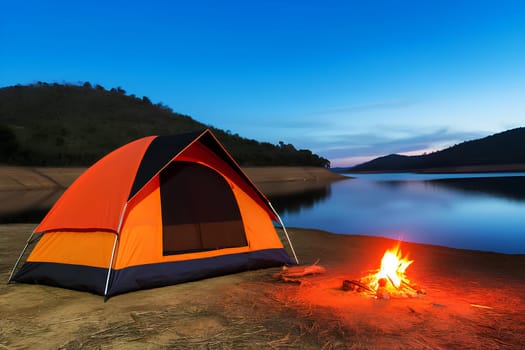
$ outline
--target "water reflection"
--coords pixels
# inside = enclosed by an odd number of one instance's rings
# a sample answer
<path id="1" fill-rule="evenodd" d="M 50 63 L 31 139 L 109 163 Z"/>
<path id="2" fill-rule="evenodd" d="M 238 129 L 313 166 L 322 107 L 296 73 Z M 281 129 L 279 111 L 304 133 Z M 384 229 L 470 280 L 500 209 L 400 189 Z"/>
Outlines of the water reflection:
<path id="1" fill-rule="evenodd" d="M 268 198 L 279 213 L 284 214 L 299 213 L 302 209 L 311 208 L 331 196 L 331 186 L 325 186 L 319 188 L 307 190 L 303 192 L 294 193 L 288 194 L 272 195 Z"/>
<path id="2" fill-rule="evenodd" d="M 41 222 L 49 210 L 50 209 L 29 209 L 10 214 L 0 216 L 0 224 L 24 223 L 36 223 Z"/>
<path id="3" fill-rule="evenodd" d="M 41 221 L 51 207 L 63 193 L 63 189 L 54 189 L 50 190 L 13 191 L 0 191 L 0 224 L 13 223 L 36 223 Z"/>
<path id="4" fill-rule="evenodd" d="M 425 182 L 430 185 L 440 186 L 451 189 L 462 191 L 468 193 L 482 193 L 491 195 L 512 200 L 525 201 L 525 177 L 510 177 L 506 178 L 502 177 L 496 177 L 492 178 L 475 178 L 469 179 L 465 178 L 429 180 Z"/>
<path id="5" fill-rule="evenodd" d="M 291 227 L 315 228 L 343 234 L 360 234 L 386 237 L 401 240 L 460 248 L 511 253 L 525 253 L 525 226 L 522 219 L 525 212 L 525 177 L 503 177 L 493 178 L 476 174 L 476 179 L 461 175 L 464 179 L 433 179 L 428 175 L 423 179 L 415 179 L 404 180 L 400 174 L 395 174 L 393 178 L 383 175 L 372 178 L 366 176 L 347 181 L 332 184 L 324 200 L 311 202 L 308 206 L 297 212 L 286 212 L 283 216 L 284 223 Z M 281 198 L 282 207 L 286 205 L 287 198 Z"/>

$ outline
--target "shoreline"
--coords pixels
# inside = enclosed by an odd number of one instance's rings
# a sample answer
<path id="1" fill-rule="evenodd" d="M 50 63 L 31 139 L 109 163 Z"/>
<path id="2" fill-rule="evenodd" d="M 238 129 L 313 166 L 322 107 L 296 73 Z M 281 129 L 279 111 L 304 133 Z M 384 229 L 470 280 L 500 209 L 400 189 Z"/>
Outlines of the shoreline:
<path id="1" fill-rule="evenodd" d="M 50 190 L 55 189 L 65 189 L 88 168 L 86 167 L 35 167 L 7 166 L 0 166 L 0 191 Z M 272 167 L 242 167 L 242 169 L 255 184 L 259 187 L 270 187 L 265 184 L 278 183 L 303 183 L 305 187 L 315 186 L 349 178 L 340 174 L 334 173 L 327 169 L 319 167 L 301 167 L 276 166 Z"/>
<path id="2" fill-rule="evenodd" d="M 31 217 L 36 213 L 40 215 L 50 209 L 70 184 L 78 178 L 87 168 L 73 167 L 69 168 L 57 167 L 22 167 L 0 166 L 0 203 L 6 203 L 0 206 L 0 218 L 5 217 L 7 222 L 16 220 L 17 215 L 27 216 Z M 349 177 L 334 173 L 326 169 L 317 167 L 247 167 L 242 169 L 265 196 L 277 196 L 303 192 L 313 190 L 321 189 L 336 181 L 347 180 Z"/>

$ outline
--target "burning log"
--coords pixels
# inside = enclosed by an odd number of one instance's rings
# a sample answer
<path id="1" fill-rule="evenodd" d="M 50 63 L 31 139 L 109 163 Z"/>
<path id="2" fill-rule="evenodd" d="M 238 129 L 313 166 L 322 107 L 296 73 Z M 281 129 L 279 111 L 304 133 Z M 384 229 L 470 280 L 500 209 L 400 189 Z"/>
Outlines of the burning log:
<path id="1" fill-rule="evenodd" d="M 374 289 L 364 282 L 360 280 L 344 280 L 342 283 L 342 290 L 369 294 L 379 299 L 390 299 L 393 295 L 400 296 L 410 297 L 417 296 L 421 296 L 426 294 L 424 290 L 408 283 L 403 283 L 400 287 L 396 287 L 387 279 L 380 279 L 377 288 Z"/>

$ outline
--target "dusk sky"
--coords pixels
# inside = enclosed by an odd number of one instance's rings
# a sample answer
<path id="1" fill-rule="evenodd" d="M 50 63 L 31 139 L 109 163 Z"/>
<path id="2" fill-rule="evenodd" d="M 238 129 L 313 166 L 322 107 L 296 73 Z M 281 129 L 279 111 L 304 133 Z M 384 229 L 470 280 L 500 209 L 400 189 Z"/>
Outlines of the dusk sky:
<path id="1" fill-rule="evenodd" d="M 391 153 L 420 154 L 516 127 L 525 126 L 525 1 L 442 1 L 365 1 L 361 0 L 335 1 L 199 1 L 15 1 L 3 0 L 0 9 L 0 87 L 43 82 L 100 84 L 107 89 L 120 86 L 129 94 L 149 97 L 153 103 L 162 103 L 203 123 L 260 141 L 292 143 L 297 148 L 305 148 L 331 160 L 333 166 L 346 166 Z"/>

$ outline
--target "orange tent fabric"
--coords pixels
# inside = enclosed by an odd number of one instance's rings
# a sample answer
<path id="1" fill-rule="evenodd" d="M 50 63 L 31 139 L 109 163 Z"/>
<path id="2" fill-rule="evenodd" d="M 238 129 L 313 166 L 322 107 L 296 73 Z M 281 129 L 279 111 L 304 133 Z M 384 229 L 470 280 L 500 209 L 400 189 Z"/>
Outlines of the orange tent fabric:
<path id="1" fill-rule="evenodd" d="M 87 291 L 108 296 L 140 289 L 161 286 L 246 270 L 292 263 L 271 221 L 280 220 L 267 199 L 250 180 L 209 129 L 199 133 L 191 133 L 172 136 L 150 136 L 132 142 L 112 152 L 96 163 L 77 179 L 56 203 L 35 230 L 40 239 L 24 264 L 11 280 L 20 282 L 40 283 Z"/>
<path id="2" fill-rule="evenodd" d="M 131 185 L 141 160 L 142 156 L 155 137 L 146 137 L 124 146 L 109 154 L 96 163 L 74 182 L 70 187 L 59 199 L 36 229 L 36 233 L 66 228 L 73 229 L 90 229 L 94 227 L 107 230 L 117 231 L 121 213 L 128 197 Z"/>

